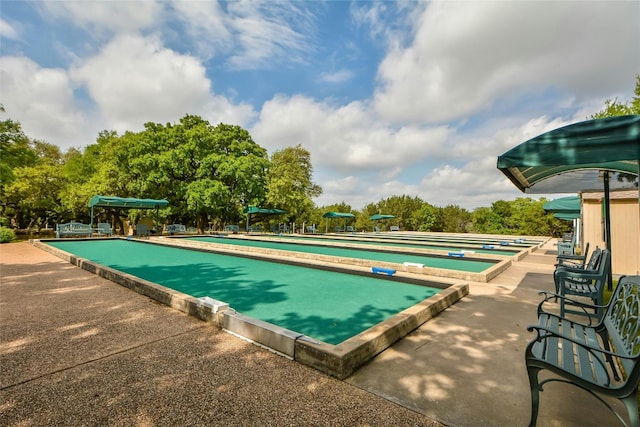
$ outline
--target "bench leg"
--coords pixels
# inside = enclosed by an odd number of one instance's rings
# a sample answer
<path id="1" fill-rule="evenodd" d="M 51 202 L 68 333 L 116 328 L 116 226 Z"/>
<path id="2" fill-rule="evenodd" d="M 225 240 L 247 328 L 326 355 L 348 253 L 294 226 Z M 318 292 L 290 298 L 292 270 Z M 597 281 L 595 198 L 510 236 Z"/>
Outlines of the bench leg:
<path id="1" fill-rule="evenodd" d="M 541 369 L 539 368 L 527 366 L 527 370 L 529 379 L 531 395 L 531 419 L 530 417 L 529 427 L 535 427 L 537 422 L 537 418 L 539 406 L 539 399 L 540 387 L 538 383 L 538 375 Z"/>
<path id="2" fill-rule="evenodd" d="M 621 399 L 625 406 L 628 414 L 630 423 L 630 427 L 640 427 L 640 420 L 638 402 L 638 394 L 636 389 L 636 392 L 625 398 Z"/>

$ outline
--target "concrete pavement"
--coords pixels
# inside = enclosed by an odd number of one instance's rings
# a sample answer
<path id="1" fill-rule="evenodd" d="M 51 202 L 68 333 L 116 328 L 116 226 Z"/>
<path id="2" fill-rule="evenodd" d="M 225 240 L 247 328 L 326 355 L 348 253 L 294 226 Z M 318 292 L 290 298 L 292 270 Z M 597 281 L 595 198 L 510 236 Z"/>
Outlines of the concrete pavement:
<path id="1" fill-rule="evenodd" d="M 345 381 L 340 381 L 250 344 L 195 319 L 71 265 L 25 243 L 0 245 L 0 425 L 211 425 L 325 425 L 526 426 L 529 418 L 529 389 L 524 362 L 524 347 L 531 337 L 525 327 L 536 320 L 535 308 L 540 299 L 537 290 L 551 290 L 555 250 L 552 244 L 526 257 L 489 283 L 472 283 L 469 295 L 384 352 Z M 575 387 L 551 382 L 542 393 L 538 426 L 593 426 L 616 425 L 616 419 L 593 397 Z M 617 400 L 610 402 L 620 410 Z"/>

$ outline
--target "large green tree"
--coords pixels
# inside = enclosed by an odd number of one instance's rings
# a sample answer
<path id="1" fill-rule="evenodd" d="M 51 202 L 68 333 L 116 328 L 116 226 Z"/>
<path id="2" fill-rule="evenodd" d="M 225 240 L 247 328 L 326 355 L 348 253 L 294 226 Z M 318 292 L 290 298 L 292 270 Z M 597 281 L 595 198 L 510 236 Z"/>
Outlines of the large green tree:
<path id="1" fill-rule="evenodd" d="M 312 213 L 315 204 L 312 199 L 322 194 L 322 188 L 313 182 L 313 170 L 310 153 L 300 145 L 293 147 L 288 147 L 273 153 L 271 157 L 271 164 L 267 176 L 266 191 L 266 203 L 269 207 L 288 210 L 288 220 L 299 224 L 313 222 Z"/>
<path id="2" fill-rule="evenodd" d="M 186 115 L 179 123 L 166 125 L 147 123 L 144 130 L 138 133 L 127 133 L 120 138 L 120 150 L 111 158 L 126 185 L 125 189 L 130 196 L 149 198 L 167 198 L 170 203 L 169 215 L 173 221 L 187 222 L 191 219 L 197 219 L 197 227 L 202 232 L 210 221 L 228 223 L 237 223 L 241 220 L 243 207 L 264 198 L 266 178 L 269 162 L 266 150 L 254 142 L 247 131 L 238 126 L 225 124 L 213 126 L 198 116 Z"/>
<path id="3" fill-rule="evenodd" d="M 57 146 L 39 141 L 29 141 L 29 149 L 35 157 L 31 161 L 32 155 L 25 155 L 29 159 L 24 165 L 12 167 L 11 180 L 2 188 L 3 200 L 3 206 L 8 209 L 4 212 L 13 218 L 13 225 L 22 228 L 40 228 L 57 220 L 61 215 L 60 193 L 65 184 L 64 178 L 61 172 L 62 160 L 60 150 Z"/>

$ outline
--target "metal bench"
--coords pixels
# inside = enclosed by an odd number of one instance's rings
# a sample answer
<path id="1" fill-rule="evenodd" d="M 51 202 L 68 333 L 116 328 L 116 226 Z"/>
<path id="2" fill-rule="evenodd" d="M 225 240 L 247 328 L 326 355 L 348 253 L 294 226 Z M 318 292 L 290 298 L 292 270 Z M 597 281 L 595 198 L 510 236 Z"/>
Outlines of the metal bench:
<path id="1" fill-rule="evenodd" d="M 390 226 L 390 231 L 392 232 L 396 232 L 400 231 L 400 227 L 395 225 L 394 226 Z"/>
<path id="2" fill-rule="evenodd" d="M 587 266 L 592 268 L 572 268 L 564 266 L 558 266 L 554 273 L 554 278 L 557 294 L 564 296 L 570 295 L 590 298 L 592 303 L 597 307 L 594 313 L 588 313 L 583 308 L 575 309 L 571 308 L 573 304 L 568 300 L 560 300 L 560 315 L 571 314 L 594 316 L 598 319 L 602 318 L 603 312 L 601 307 L 604 303 L 603 298 L 604 292 L 604 288 L 610 273 L 610 266 L 611 260 L 610 251 L 605 249 L 601 251 L 600 255 L 594 263 Z"/>
<path id="3" fill-rule="evenodd" d="M 531 413 L 530 426 L 535 426 L 539 407 L 539 394 L 544 384 L 553 381 L 568 383 L 578 386 L 596 397 L 626 426 L 640 427 L 640 418 L 638 412 L 638 389 L 640 378 L 640 276 L 628 276 L 620 279 L 609 303 L 605 308 L 605 316 L 595 325 L 576 322 L 544 310 L 544 304 L 557 298 L 567 298 L 556 294 L 542 293 L 547 295 L 538 307 L 538 324 L 527 327 L 529 331 L 535 331 L 537 335 L 527 346 L 525 352 L 525 359 L 531 390 Z M 599 394 L 616 398 L 622 401 L 627 411 L 628 424 Z M 538 375 L 541 370 L 547 370 L 557 375 L 539 382 Z M 581 304 L 577 301 L 572 301 L 576 305 L 583 305 L 585 309 L 592 310 L 592 304 Z"/>
<path id="4" fill-rule="evenodd" d="M 108 223 L 98 223 L 97 229 L 96 230 L 96 234 L 108 236 L 111 236 L 113 233 L 112 226 Z"/>
<path id="5" fill-rule="evenodd" d="M 70 223 L 56 224 L 56 238 L 60 238 L 70 236 L 92 236 L 92 229 L 91 225 L 71 221 Z"/>
<path id="6" fill-rule="evenodd" d="M 226 232 L 235 233 L 239 233 L 240 230 L 238 225 L 227 225 L 224 227 L 224 231 Z"/>
<path id="7" fill-rule="evenodd" d="M 171 224 L 166 227 L 168 235 L 173 235 L 179 233 L 186 233 L 186 229 L 185 225 L 181 224 Z"/>

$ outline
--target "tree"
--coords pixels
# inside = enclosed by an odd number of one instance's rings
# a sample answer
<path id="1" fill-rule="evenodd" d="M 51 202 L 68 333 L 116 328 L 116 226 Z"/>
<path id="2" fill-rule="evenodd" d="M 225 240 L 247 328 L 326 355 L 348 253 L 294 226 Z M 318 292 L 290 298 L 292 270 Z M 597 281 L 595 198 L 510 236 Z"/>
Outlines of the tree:
<path id="1" fill-rule="evenodd" d="M 437 208 L 436 208 L 430 204 L 425 202 L 420 209 L 414 212 L 412 216 L 412 221 L 416 230 L 421 231 L 432 231 L 437 219 Z"/>
<path id="2" fill-rule="evenodd" d="M 313 170 L 310 152 L 299 145 L 274 152 L 271 157 L 271 164 L 267 175 L 266 192 L 266 202 L 269 207 L 288 210 L 288 220 L 299 223 L 312 221 L 312 212 L 314 204 L 312 199 L 322 194 L 322 188 L 313 182 Z"/>
<path id="3" fill-rule="evenodd" d="M 467 232 L 471 229 L 472 221 L 471 215 L 467 210 L 456 205 L 448 205 L 443 208 L 438 208 L 438 214 L 434 226 L 434 231 L 439 231 L 453 233 L 463 233 Z"/>
<path id="4" fill-rule="evenodd" d="M 33 166 L 37 160 L 37 155 L 32 142 L 23 132 L 20 123 L 14 121 L 10 120 L 0 121 L 0 200 L 4 201 L 4 197 L 2 194 L 2 189 L 15 180 L 15 175 L 14 170 L 19 167 Z"/>
<path id="5" fill-rule="evenodd" d="M 421 225 L 416 221 L 420 221 L 420 215 L 416 216 L 413 214 L 423 208 L 424 201 L 417 197 L 403 195 L 401 196 L 394 196 L 381 200 L 378 204 L 378 213 L 395 215 L 394 216 L 393 222 L 404 230 L 417 230 Z"/>
<path id="6" fill-rule="evenodd" d="M 634 91 L 635 96 L 633 98 L 631 102 L 621 102 L 616 99 L 612 100 L 608 98 L 605 102 L 605 107 L 601 110 L 591 116 L 592 119 L 628 115 L 636 115 L 640 114 L 640 74 L 636 74 L 636 83 Z"/>
<path id="7" fill-rule="evenodd" d="M 42 227 L 51 220 L 55 220 L 60 214 L 60 192 L 64 185 L 64 180 L 61 173 L 61 156 L 59 147 L 39 141 L 30 141 L 29 144 L 36 157 L 34 163 L 12 168 L 13 180 L 3 188 L 4 202 L 7 206 L 11 207 L 15 225 L 19 227 Z"/>
<path id="8" fill-rule="evenodd" d="M 242 211 L 247 204 L 264 198 L 266 172 L 269 165 L 266 150 L 255 143 L 247 131 L 238 126 L 221 124 L 214 127 L 200 117 L 187 115 L 177 124 L 166 124 L 146 123 L 144 132 L 128 133 L 119 138 L 122 149 L 113 154 L 111 162 L 126 185 L 126 190 L 132 197 L 165 198 L 171 203 L 167 213 L 174 221 L 185 221 L 196 218 L 198 230 L 203 231 L 210 219 L 217 219 L 223 222 L 240 222 Z"/>

